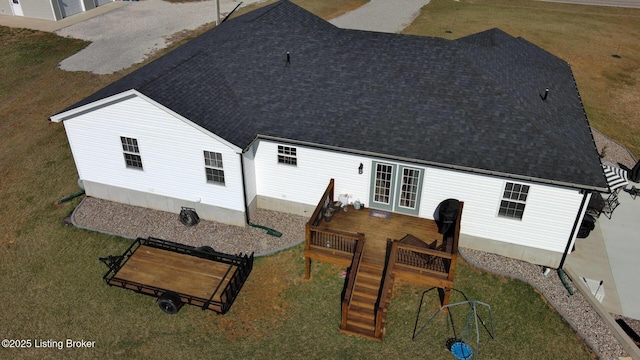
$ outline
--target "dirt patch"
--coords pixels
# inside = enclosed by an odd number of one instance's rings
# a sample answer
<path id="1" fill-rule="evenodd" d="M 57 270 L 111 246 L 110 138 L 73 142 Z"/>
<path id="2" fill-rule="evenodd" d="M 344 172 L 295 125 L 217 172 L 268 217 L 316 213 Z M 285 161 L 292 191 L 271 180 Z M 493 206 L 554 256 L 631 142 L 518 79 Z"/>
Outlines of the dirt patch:
<path id="1" fill-rule="evenodd" d="M 259 339 L 268 335 L 281 327 L 289 304 L 285 297 L 286 292 L 296 281 L 298 276 L 295 271 L 295 260 L 292 251 L 287 251 L 276 256 L 260 259 L 260 263 L 255 266 L 240 294 L 236 300 L 231 311 L 223 316 L 208 314 L 208 320 L 220 332 L 224 333 L 228 340 L 250 338 Z"/>

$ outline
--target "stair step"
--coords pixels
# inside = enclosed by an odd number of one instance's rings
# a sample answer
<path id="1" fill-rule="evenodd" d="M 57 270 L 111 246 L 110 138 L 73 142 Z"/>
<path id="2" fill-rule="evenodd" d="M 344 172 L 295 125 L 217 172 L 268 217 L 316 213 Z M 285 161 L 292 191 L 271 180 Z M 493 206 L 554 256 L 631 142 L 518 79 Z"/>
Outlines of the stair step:
<path id="1" fill-rule="evenodd" d="M 362 329 L 363 331 L 368 332 L 374 333 L 375 331 L 375 324 L 372 322 L 363 322 L 359 321 L 356 319 L 348 318 L 347 321 L 347 327 Z"/>
<path id="2" fill-rule="evenodd" d="M 378 297 L 378 293 L 379 291 L 378 289 L 360 286 L 359 284 L 356 284 L 353 291 L 353 294 L 356 295 L 372 299 L 375 301 Z"/>
<path id="3" fill-rule="evenodd" d="M 354 305 L 373 311 L 375 306 L 376 299 L 373 299 L 354 294 L 351 300 L 351 301 L 350 305 Z"/>
<path id="4" fill-rule="evenodd" d="M 374 310 L 370 308 L 366 308 L 355 304 L 353 304 L 349 306 L 349 311 L 350 315 L 352 313 L 357 314 L 362 317 L 365 317 L 370 319 L 374 319 L 375 315 L 375 314 Z"/>
<path id="5" fill-rule="evenodd" d="M 374 264 L 366 262 L 361 262 L 359 268 L 360 271 L 365 271 L 369 273 L 378 274 L 382 274 L 383 270 L 381 266 Z"/>
<path id="6" fill-rule="evenodd" d="M 365 270 L 364 270 L 360 268 L 358 272 L 358 277 L 377 281 L 379 283 L 382 277 L 382 273 L 377 273 Z"/>
<path id="7" fill-rule="evenodd" d="M 374 278 L 370 276 L 365 275 L 363 277 L 361 272 L 357 277 L 356 281 L 356 285 L 360 285 L 365 287 L 374 288 L 379 288 L 381 284 L 381 279 L 379 278 Z"/>
<path id="8" fill-rule="evenodd" d="M 347 318 L 350 319 L 363 323 L 370 324 L 375 324 L 375 316 L 369 311 L 364 312 L 360 312 L 354 309 L 349 309 L 348 315 Z"/>
<path id="9" fill-rule="evenodd" d="M 341 332 L 346 334 L 359 336 L 375 340 L 380 341 L 383 339 L 381 337 L 376 339 L 375 335 L 375 332 L 347 325 L 345 328 L 341 328 Z"/>

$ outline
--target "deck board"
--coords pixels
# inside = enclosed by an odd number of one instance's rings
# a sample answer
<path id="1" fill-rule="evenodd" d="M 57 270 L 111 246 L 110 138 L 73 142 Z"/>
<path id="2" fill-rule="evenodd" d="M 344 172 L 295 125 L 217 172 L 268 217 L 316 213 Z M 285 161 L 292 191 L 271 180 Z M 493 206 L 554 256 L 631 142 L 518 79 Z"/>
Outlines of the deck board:
<path id="1" fill-rule="evenodd" d="M 220 301 L 220 294 L 237 268 L 236 266 L 157 248 L 141 245 L 133 254 L 119 271 L 115 275 L 112 280 L 121 280 L 143 284 L 164 289 L 169 289 L 174 292 L 200 298 L 209 299 L 217 287 L 218 291 L 213 298 L 214 301 Z"/>
<path id="2" fill-rule="evenodd" d="M 387 248 L 387 239 L 391 239 L 398 240 L 409 234 L 427 243 L 437 240 L 440 245 L 442 242 L 442 234 L 438 233 L 437 224 L 433 220 L 395 213 L 391 214 L 389 219 L 384 219 L 370 216 L 370 209 L 366 208 L 356 210 L 350 205 L 347 212 L 339 211 L 335 213 L 331 221 L 327 222 L 323 220 L 320 225 L 335 230 L 349 231 L 355 233 L 364 233 L 366 241 L 363 256 L 363 263 L 380 266 L 384 266 L 385 256 Z"/>

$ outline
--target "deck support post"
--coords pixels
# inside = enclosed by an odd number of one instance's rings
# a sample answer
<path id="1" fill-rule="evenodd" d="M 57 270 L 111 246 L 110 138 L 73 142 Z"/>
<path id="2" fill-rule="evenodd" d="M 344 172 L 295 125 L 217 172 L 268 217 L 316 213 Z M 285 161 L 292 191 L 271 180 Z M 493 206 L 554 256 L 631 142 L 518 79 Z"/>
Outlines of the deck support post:
<path id="1" fill-rule="evenodd" d="M 451 288 L 438 288 L 438 291 L 441 304 L 442 307 L 448 305 L 451 291 Z M 448 312 L 448 307 L 441 310 L 444 312 Z"/>
<path id="2" fill-rule="evenodd" d="M 304 279 L 306 280 L 310 279 L 311 273 L 311 258 L 309 257 L 305 257 L 305 275 Z"/>

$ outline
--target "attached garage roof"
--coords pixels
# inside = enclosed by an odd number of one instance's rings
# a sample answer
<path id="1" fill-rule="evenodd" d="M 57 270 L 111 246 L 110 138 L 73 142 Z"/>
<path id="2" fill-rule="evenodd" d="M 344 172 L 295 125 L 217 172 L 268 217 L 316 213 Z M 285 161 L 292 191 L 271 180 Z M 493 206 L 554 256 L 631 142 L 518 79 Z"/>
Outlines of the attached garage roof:
<path id="1" fill-rule="evenodd" d="M 241 148 L 247 148 L 256 137 L 285 139 L 289 141 L 440 166 L 588 189 L 606 190 L 606 183 L 590 129 L 570 67 L 566 62 L 527 41 L 493 29 L 456 40 L 340 29 L 287 1 L 281 1 L 226 22 L 70 107 L 65 112 L 129 90 L 134 89 Z"/>

